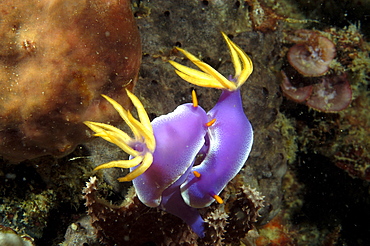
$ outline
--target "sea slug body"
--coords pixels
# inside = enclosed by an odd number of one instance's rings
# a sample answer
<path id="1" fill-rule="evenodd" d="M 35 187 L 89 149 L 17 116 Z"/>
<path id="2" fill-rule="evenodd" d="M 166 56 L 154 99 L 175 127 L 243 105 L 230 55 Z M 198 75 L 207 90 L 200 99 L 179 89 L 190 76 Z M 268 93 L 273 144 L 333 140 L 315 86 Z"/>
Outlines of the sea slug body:
<path id="1" fill-rule="evenodd" d="M 137 109 L 140 121 L 136 120 L 129 111 L 124 110 L 119 104 L 109 97 L 104 96 L 117 110 L 133 132 L 134 138 L 130 138 L 126 133 L 114 127 L 107 124 L 92 122 L 85 122 L 86 125 L 95 132 L 95 135 L 115 144 L 131 156 L 128 160 L 114 161 L 98 166 L 95 170 L 115 167 L 126 168 L 130 168 L 131 172 L 124 177 L 117 180 L 122 181 L 132 181 L 139 199 L 141 202 L 150 207 L 160 207 L 168 212 L 173 214 L 184 220 L 200 237 L 204 237 L 203 226 L 204 221 L 197 210 L 185 204 L 181 197 L 179 186 L 183 183 L 190 171 L 196 157 L 200 150 L 205 145 L 205 136 L 208 128 L 207 124 L 208 118 L 206 113 L 197 103 L 196 96 L 193 92 L 193 104 L 189 103 L 178 106 L 173 112 L 156 118 L 150 123 L 147 113 L 138 98 L 128 91 L 126 92 Z"/>
<path id="2" fill-rule="evenodd" d="M 199 208 L 208 206 L 215 200 L 214 196 L 220 194 L 230 180 L 238 173 L 245 163 L 250 152 L 253 140 L 253 135 L 252 126 L 243 112 L 243 109 L 239 90 L 231 92 L 224 90 L 216 106 L 206 114 L 211 118 L 216 119 L 215 123 L 208 128 L 207 136 L 210 140 L 208 150 L 205 154 L 205 158 L 200 165 L 194 166 L 192 170 L 202 175 L 198 178 L 193 175 L 189 175 L 187 180 L 181 186 L 182 195 L 187 204 L 193 207 Z"/>
<path id="3" fill-rule="evenodd" d="M 240 171 L 248 157 L 253 143 L 253 132 L 252 127 L 243 110 L 239 87 L 244 83 L 252 72 L 253 66 L 250 59 L 241 48 L 236 45 L 228 38 L 226 34 L 222 33 L 229 47 L 235 70 L 235 74 L 234 78 L 228 80 L 211 67 L 184 50 L 178 49 L 191 61 L 201 69 L 204 73 L 194 69 L 189 68 L 172 61 L 170 62 L 176 69 L 177 74 L 185 80 L 193 84 L 205 87 L 210 87 L 222 89 L 222 93 L 220 98 L 214 108 L 210 110 L 207 114 L 210 119 L 215 119 L 215 123 L 208 128 L 206 138 L 209 145 L 205 153 L 205 157 L 203 161 L 192 169 L 193 175 L 189 175 L 187 179 L 181 186 L 181 193 L 184 200 L 189 206 L 197 208 L 208 207 L 215 199 L 222 204 L 222 199 L 218 196 L 230 180 Z"/>
<path id="4" fill-rule="evenodd" d="M 152 125 L 157 145 L 153 155 L 153 162 L 148 170 L 133 180 L 133 184 L 140 200 L 148 206 L 153 207 L 160 206 L 164 210 L 179 217 L 187 223 L 200 237 L 204 237 L 203 226 L 204 221 L 197 210 L 185 204 L 181 196 L 179 186 L 184 182 L 192 167 L 197 154 L 205 143 L 207 116 L 205 111 L 199 106 L 194 106 L 194 104 L 188 103 L 179 106 L 171 113 L 156 118 L 152 121 Z"/>
<path id="5" fill-rule="evenodd" d="M 161 202 L 162 192 L 184 175 L 189 168 L 194 162 L 196 155 L 204 144 L 204 139 L 207 129 L 205 125 L 207 122 L 207 116 L 205 111 L 199 106 L 195 107 L 190 103 L 186 103 L 177 107 L 174 112 L 158 117 L 152 121 L 152 125 L 157 145 L 153 155 L 153 162 L 148 170 L 133 180 L 134 185 L 140 200 L 149 207 L 157 207 Z"/>

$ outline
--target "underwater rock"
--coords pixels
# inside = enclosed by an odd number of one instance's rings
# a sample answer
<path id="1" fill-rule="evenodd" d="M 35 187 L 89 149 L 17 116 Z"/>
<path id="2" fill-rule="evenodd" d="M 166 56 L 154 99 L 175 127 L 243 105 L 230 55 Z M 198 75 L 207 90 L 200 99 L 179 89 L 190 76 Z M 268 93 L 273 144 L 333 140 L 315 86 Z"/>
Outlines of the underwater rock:
<path id="1" fill-rule="evenodd" d="M 55 205 L 57 200 L 56 195 L 52 190 L 47 190 L 39 194 L 32 193 L 26 199 L 22 200 L 16 197 L 2 197 L 0 205 L 0 217 L 2 225 L 11 227 L 16 228 L 21 231 L 26 233 L 32 237 L 36 239 L 41 238 L 44 230 L 48 223 L 48 219 L 51 213 L 51 208 Z M 27 188 L 24 189 L 27 191 Z"/>
<path id="2" fill-rule="evenodd" d="M 118 117 L 114 115 L 100 95 L 105 93 L 127 108 L 130 104 L 124 89 L 132 89 L 136 82 L 141 59 L 141 46 L 139 34 L 131 10 L 130 1 L 104 1 L 90 0 L 74 2 L 70 0 L 60 1 L 25 1 L 4 1 L 1 6 L 0 33 L 2 44 L 0 48 L 0 81 L 1 85 L 0 130 L 0 155 L 14 162 L 45 155 L 62 156 L 71 152 L 76 145 L 87 139 L 86 127 L 81 122 L 85 120 L 108 121 L 117 121 Z"/>
<path id="3" fill-rule="evenodd" d="M 359 146 L 354 147 L 352 146 L 345 146 L 347 147 L 346 151 L 339 151 L 333 156 L 336 160 L 335 165 L 340 168 L 347 172 L 351 177 L 356 178 L 360 178 L 367 181 L 370 181 L 370 160 L 368 152 L 364 149 L 367 147 Z"/>
<path id="4" fill-rule="evenodd" d="M 276 30 L 278 26 L 279 20 L 283 20 L 286 19 L 282 16 L 280 16 L 274 12 L 274 10 L 265 5 L 263 1 L 257 0 L 246 0 L 245 3 L 249 5 L 250 11 L 249 13 L 251 22 L 252 22 L 252 26 L 254 31 L 260 31 L 264 33 L 274 31 Z"/>
<path id="5" fill-rule="evenodd" d="M 82 245 L 95 246 L 99 246 L 101 245 L 98 241 L 96 237 L 95 228 L 93 228 L 91 221 L 91 217 L 87 216 L 84 216 L 77 221 L 71 224 L 68 228 L 64 236 L 65 240 L 60 246 L 69 246 Z"/>
<path id="6" fill-rule="evenodd" d="M 1 225 L 0 226 L 0 245 L 5 246 L 35 246 L 34 240 L 30 237 L 26 235 L 22 235 L 20 236 L 12 229 L 8 227 Z"/>

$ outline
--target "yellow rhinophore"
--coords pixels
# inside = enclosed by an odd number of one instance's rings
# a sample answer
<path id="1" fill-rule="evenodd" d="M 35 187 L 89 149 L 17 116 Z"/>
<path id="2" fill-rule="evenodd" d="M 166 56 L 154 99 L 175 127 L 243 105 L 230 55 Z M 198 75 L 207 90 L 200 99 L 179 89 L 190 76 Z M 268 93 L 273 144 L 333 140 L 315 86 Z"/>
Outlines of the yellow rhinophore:
<path id="1" fill-rule="evenodd" d="M 128 96 L 137 110 L 140 121 L 134 118 L 130 112 L 124 109 L 121 105 L 111 98 L 105 95 L 101 95 L 113 106 L 133 132 L 134 138 L 130 137 L 128 134 L 113 126 L 107 124 L 88 121 L 84 122 L 89 128 L 95 132 L 94 136 L 100 137 L 116 145 L 128 154 L 132 156 L 132 159 L 128 160 L 111 161 L 111 162 L 100 165 L 93 170 L 97 170 L 115 167 L 124 168 L 129 168 L 137 166 L 138 167 L 125 176 L 118 179 L 120 182 L 127 181 L 131 181 L 143 173 L 149 168 L 153 161 L 153 155 L 156 145 L 155 139 L 148 115 L 139 99 L 133 94 L 127 90 L 126 91 Z"/>
<path id="2" fill-rule="evenodd" d="M 192 84 L 204 87 L 216 88 L 221 89 L 225 89 L 233 91 L 239 88 L 249 77 L 253 70 L 253 65 L 251 60 L 247 54 L 237 45 L 230 40 L 225 33 L 221 32 L 227 44 L 230 51 L 232 62 L 234 66 L 235 70 L 235 74 L 233 80 L 230 80 L 226 78 L 217 71 L 207 64 L 201 61 L 193 55 L 186 51 L 180 48 L 175 47 L 180 51 L 192 62 L 204 72 L 191 68 L 190 68 L 173 61 L 169 61 L 171 65 L 176 68 L 175 72 L 182 78 Z"/>

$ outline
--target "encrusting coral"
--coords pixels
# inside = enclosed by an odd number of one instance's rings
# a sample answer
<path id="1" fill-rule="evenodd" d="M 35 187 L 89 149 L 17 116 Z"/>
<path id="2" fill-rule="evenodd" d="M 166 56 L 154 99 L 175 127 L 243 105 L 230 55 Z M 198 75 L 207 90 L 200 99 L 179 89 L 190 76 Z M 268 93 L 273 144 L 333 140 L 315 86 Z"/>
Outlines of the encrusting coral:
<path id="1" fill-rule="evenodd" d="M 139 34 L 131 10 L 130 1 L 104 1 L 90 0 L 82 1 L 60 0 L 52 1 L 44 0 L 38 1 L 34 0 L 28 1 L 1 1 L 0 34 L 2 44 L 0 48 L 0 81 L 2 89 L 0 93 L 0 155 L 15 162 L 44 155 L 62 156 L 71 152 L 75 146 L 88 138 L 86 128 L 81 122 L 88 119 L 99 121 L 117 121 L 119 117 L 115 116 L 100 95 L 104 93 L 112 97 L 125 107 L 129 107 L 130 103 L 125 92 L 125 88 L 131 90 L 136 82 L 141 59 L 141 46 Z"/>

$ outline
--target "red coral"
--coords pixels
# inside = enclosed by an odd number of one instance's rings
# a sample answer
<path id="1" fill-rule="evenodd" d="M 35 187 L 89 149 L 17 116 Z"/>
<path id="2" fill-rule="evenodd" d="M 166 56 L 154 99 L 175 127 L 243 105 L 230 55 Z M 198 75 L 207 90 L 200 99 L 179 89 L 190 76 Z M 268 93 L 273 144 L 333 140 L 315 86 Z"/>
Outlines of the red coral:
<path id="1" fill-rule="evenodd" d="M 283 79 L 281 86 L 281 88 L 285 96 L 294 101 L 301 103 L 306 103 L 306 105 L 316 110 L 324 112 L 337 112 L 342 110 L 348 107 L 352 100 L 352 90 L 346 74 L 336 75 L 329 75 L 321 77 L 315 79 L 316 83 L 315 84 L 301 87 L 297 87 L 292 84 L 286 75 L 284 71 L 281 71 Z"/>
<path id="2" fill-rule="evenodd" d="M 325 37 L 321 36 L 318 32 L 307 30 L 299 30 L 295 32 L 295 36 L 290 38 L 297 43 L 289 49 L 287 56 L 290 65 L 281 71 L 282 79 L 281 88 L 285 96 L 294 101 L 301 103 L 306 103 L 306 105 L 316 110 L 324 112 L 338 112 L 348 107 L 352 100 L 352 90 L 346 73 L 340 74 L 324 74 L 328 72 L 330 63 L 334 58 L 336 54 L 334 43 Z"/>
<path id="3" fill-rule="evenodd" d="M 315 109 L 319 111 L 328 112 L 337 112 L 342 110 L 348 107 L 352 100 L 352 91 L 348 80 L 346 74 L 338 75 L 325 76 L 321 78 L 321 82 L 317 84 L 313 85 L 312 93 L 306 103 L 310 107 Z"/>
<path id="4" fill-rule="evenodd" d="M 315 76 L 315 77 L 323 75 L 329 70 L 329 65 L 336 55 L 336 51 L 334 43 L 327 38 L 320 35 L 316 32 L 308 30 L 299 30 L 295 33 L 299 39 L 298 43 L 290 48 L 287 55 L 290 65 L 296 69 L 300 73 L 305 76 Z"/>
<path id="5" fill-rule="evenodd" d="M 296 87 L 293 85 L 291 83 L 289 79 L 284 71 L 281 71 L 281 72 L 283 79 L 281 84 L 281 88 L 285 96 L 292 100 L 300 103 L 305 101 L 308 99 L 312 92 L 312 85 L 301 87 Z"/>

